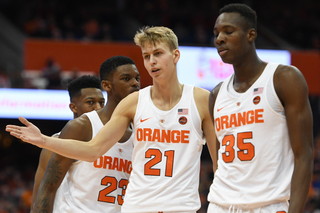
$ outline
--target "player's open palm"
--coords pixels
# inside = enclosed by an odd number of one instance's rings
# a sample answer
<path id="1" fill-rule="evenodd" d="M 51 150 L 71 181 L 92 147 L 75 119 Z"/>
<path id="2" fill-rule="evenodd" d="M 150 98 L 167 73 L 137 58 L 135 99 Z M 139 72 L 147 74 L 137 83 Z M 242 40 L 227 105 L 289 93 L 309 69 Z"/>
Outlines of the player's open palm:
<path id="1" fill-rule="evenodd" d="M 11 135 L 22 140 L 22 141 L 30 143 L 36 145 L 40 147 L 43 143 L 43 137 L 39 129 L 34 125 L 26 119 L 22 117 L 19 117 L 20 122 L 24 124 L 26 126 L 8 125 L 6 127 L 6 131 L 10 132 Z"/>

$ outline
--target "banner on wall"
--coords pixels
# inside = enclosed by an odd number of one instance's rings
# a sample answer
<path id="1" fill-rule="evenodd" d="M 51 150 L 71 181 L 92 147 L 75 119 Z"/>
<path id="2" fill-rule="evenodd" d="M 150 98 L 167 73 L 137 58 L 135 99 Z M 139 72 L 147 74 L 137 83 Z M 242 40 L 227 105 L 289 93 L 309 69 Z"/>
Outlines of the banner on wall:
<path id="1" fill-rule="evenodd" d="M 43 120 L 41 119 L 54 120 L 69 120 L 73 119 L 73 114 L 69 108 L 70 99 L 69 98 L 68 91 L 64 90 L 53 90 L 31 89 L 16 89 L 0 88 L 0 118 L 9 118 L 7 119 L 17 118 L 20 116 L 24 117 L 28 119 L 36 119 Z"/>
<path id="2" fill-rule="evenodd" d="M 20 115 L 29 119 L 38 119 L 61 120 L 68 120 L 73 118 L 73 114 L 69 108 L 69 104 L 70 102 L 68 92 L 63 90 L 51 90 L 29 89 L 0 89 L 0 118 L 18 118 Z"/>

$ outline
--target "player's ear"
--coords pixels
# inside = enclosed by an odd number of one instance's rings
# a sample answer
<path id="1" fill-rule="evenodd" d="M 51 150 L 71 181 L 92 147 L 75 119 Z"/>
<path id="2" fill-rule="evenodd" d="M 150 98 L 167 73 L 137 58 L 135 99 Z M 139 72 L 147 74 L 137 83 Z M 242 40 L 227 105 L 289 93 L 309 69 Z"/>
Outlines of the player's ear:
<path id="1" fill-rule="evenodd" d="M 250 43 L 254 42 L 257 37 L 257 31 L 256 30 L 252 28 L 253 29 L 249 29 L 247 34 L 247 38 Z"/>
<path id="2" fill-rule="evenodd" d="M 70 103 L 69 106 L 70 110 L 75 114 L 77 113 L 77 108 L 75 104 L 74 103 Z"/>
<path id="3" fill-rule="evenodd" d="M 173 52 L 173 55 L 174 63 L 177 63 L 180 57 L 180 53 L 179 49 L 175 49 Z"/>
<path id="4" fill-rule="evenodd" d="M 108 80 L 102 80 L 101 82 L 101 86 L 104 91 L 108 92 L 112 90 L 112 85 L 110 81 Z"/>

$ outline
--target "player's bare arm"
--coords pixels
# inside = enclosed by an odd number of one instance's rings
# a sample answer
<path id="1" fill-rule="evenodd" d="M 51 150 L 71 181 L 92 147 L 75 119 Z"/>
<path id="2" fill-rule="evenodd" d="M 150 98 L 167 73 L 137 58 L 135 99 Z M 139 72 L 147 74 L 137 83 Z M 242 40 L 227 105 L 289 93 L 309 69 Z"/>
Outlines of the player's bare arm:
<path id="1" fill-rule="evenodd" d="M 128 96 L 121 101 L 116 108 L 110 120 L 100 131 L 94 138 L 87 143 L 79 143 L 79 140 L 53 138 L 42 134 L 38 128 L 24 118 L 20 117 L 19 120 L 26 126 L 7 125 L 6 130 L 12 135 L 24 141 L 40 147 L 45 148 L 69 158 L 93 162 L 99 157 L 110 149 L 123 135 L 126 130 L 129 123 L 133 120 L 138 100 L 138 93 L 136 92 Z"/>
<path id="2" fill-rule="evenodd" d="M 208 148 L 213 164 L 213 171 L 215 172 L 217 168 L 217 159 L 215 141 L 216 143 L 216 137 L 213 123 L 212 123 L 208 107 L 209 103 L 209 98 L 210 92 L 206 90 L 201 88 L 195 87 L 194 92 L 195 101 L 200 115 L 202 120 L 202 127 Z"/>
<path id="3" fill-rule="evenodd" d="M 46 149 L 42 149 L 40 154 L 38 167 L 37 168 L 34 180 L 34 184 L 32 198 L 31 211 L 29 212 L 33 213 L 34 211 L 34 205 L 36 198 L 37 192 L 41 182 L 42 178 L 44 174 L 49 161 L 52 154 L 52 152 Z"/>
<path id="4" fill-rule="evenodd" d="M 221 82 L 211 91 L 209 97 L 209 101 L 208 105 L 209 107 L 209 111 L 210 119 L 213 125 L 214 125 L 214 118 L 213 111 L 216 99 L 220 89 L 222 82 Z M 215 135 L 215 140 L 212 146 L 210 147 L 208 144 L 210 154 L 212 158 L 212 160 L 217 162 L 218 158 L 218 151 L 220 147 L 220 144 L 218 140 Z M 213 152 L 214 152 L 214 155 L 213 154 L 210 153 Z M 214 158 L 212 157 L 214 156 Z"/>
<path id="5" fill-rule="evenodd" d="M 288 66 L 280 65 L 275 73 L 274 80 L 274 84 L 276 92 L 285 109 L 285 113 L 287 121 L 288 128 L 291 146 L 294 154 L 294 169 L 292 177 L 289 213 L 298 212 L 303 212 L 311 180 L 313 168 L 313 146 L 312 123 L 312 113 L 308 98 L 308 91 L 307 84 L 303 76 L 299 70 L 292 66 Z"/>
<path id="6" fill-rule="evenodd" d="M 50 160 L 46 165 L 45 173 L 43 176 L 37 195 L 35 202 L 35 208 L 36 212 L 52 212 L 54 203 L 55 195 L 57 190 L 74 160 L 69 158 L 64 157 L 53 152 Z M 63 129 L 60 135 L 60 139 L 61 138 L 75 139 L 83 141 L 88 141 L 92 132 L 91 128 L 91 124 L 89 120 L 86 115 L 84 115 L 76 119 L 69 121 Z M 52 153 L 52 152 L 45 149 L 48 152 Z"/>
<path id="7" fill-rule="evenodd" d="M 52 212 L 53 210 L 53 206 L 56 192 L 62 181 L 64 177 L 71 165 L 74 161 L 73 159 L 66 158 L 62 156 L 55 153 L 53 153 L 42 179 L 41 183 L 38 190 L 37 196 L 35 202 L 35 212 Z"/>

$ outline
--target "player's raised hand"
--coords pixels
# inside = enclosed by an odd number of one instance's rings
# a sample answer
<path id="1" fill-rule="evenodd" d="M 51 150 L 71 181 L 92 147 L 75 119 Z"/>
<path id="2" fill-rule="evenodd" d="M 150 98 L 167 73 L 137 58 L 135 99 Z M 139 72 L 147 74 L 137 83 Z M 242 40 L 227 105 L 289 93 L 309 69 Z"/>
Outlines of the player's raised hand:
<path id="1" fill-rule="evenodd" d="M 38 128 L 26 119 L 22 117 L 19 117 L 20 122 L 26 126 L 8 125 L 6 127 L 6 131 L 10 132 L 11 135 L 22 140 L 22 141 L 33 144 L 37 146 L 42 147 L 44 140 L 43 136 Z"/>

